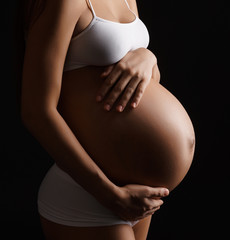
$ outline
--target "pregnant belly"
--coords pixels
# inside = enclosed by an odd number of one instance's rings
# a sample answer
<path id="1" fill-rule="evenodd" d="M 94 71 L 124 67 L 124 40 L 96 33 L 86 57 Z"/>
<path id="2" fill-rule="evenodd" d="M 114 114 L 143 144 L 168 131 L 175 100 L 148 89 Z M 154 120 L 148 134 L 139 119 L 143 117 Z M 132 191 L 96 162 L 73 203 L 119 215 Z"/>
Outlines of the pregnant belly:
<path id="1" fill-rule="evenodd" d="M 72 130 L 86 151 L 112 181 L 120 185 L 130 183 L 137 183 L 152 186 L 164 186 L 172 189 L 179 184 L 186 174 L 191 164 L 194 150 L 194 133 L 192 124 L 186 112 L 178 100 L 161 85 L 153 82 L 148 86 L 139 106 L 134 110 L 127 108 L 124 112 L 119 113 L 114 110 L 107 112 L 103 110 L 103 105 L 96 103 L 95 99 L 96 91 L 101 83 L 97 78 L 84 77 L 82 80 L 76 80 L 75 74 L 71 74 L 63 80 L 63 85 L 58 109 L 61 114 Z"/>

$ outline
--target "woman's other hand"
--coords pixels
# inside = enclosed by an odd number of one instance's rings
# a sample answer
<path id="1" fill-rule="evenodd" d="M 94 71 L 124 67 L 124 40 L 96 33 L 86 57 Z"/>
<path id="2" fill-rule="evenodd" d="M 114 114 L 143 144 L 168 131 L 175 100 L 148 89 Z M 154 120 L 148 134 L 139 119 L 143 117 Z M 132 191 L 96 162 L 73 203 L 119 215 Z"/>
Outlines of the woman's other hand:
<path id="1" fill-rule="evenodd" d="M 129 184 L 122 187 L 119 187 L 115 198 L 111 199 L 109 208 L 117 215 L 121 218 L 128 221 L 132 221 L 139 220 L 148 216 L 153 215 L 156 211 L 160 209 L 160 207 L 164 202 L 160 199 L 169 195 L 169 191 L 167 188 L 159 187 L 154 188 L 146 186 L 133 184 Z"/>
<path id="2" fill-rule="evenodd" d="M 131 100 L 130 106 L 133 108 L 137 107 L 143 95 L 146 88 L 152 79 L 159 82 L 159 76 L 160 78 L 159 70 L 157 66 L 157 60 L 154 54 L 150 50 L 143 48 L 139 48 L 135 50 L 128 52 L 118 63 L 108 66 L 102 74 L 101 77 L 105 79 L 102 85 L 97 94 L 96 100 L 99 102 L 104 100 L 104 109 L 108 111 L 112 108 L 116 101 L 118 100 L 116 108 L 117 111 L 122 112 L 127 105 L 130 100 Z"/>

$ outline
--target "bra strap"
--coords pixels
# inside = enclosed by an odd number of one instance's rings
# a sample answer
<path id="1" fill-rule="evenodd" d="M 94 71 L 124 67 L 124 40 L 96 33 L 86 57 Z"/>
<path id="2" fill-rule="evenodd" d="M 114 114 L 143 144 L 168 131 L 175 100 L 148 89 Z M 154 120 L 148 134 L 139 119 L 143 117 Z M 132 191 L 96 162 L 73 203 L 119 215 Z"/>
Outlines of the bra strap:
<path id="1" fill-rule="evenodd" d="M 127 0 L 125 0 L 126 3 L 130 11 L 132 11 L 130 8 L 129 4 L 128 4 Z"/>
<path id="2" fill-rule="evenodd" d="M 132 13 L 136 16 L 135 12 L 133 12 L 128 3 L 127 0 L 123 0 L 125 1 L 128 8 Z"/>
<path id="3" fill-rule="evenodd" d="M 94 9 L 90 0 L 88 0 L 88 1 L 90 5 L 90 7 L 94 17 L 96 17 L 96 15 Z"/>

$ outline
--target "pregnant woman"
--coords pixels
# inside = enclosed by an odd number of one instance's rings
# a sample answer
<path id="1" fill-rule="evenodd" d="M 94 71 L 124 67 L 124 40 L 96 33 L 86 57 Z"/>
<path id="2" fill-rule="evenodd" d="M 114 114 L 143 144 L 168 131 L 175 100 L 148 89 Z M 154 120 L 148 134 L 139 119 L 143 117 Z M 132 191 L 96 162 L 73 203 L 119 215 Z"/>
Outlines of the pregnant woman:
<path id="1" fill-rule="evenodd" d="M 24 4 L 24 26 L 26 42 L 22 84 L 21 113 L 24 124 L 53 158 L 55 162 L 44 178 L 38 194 L 38 208 L 45 237 L 49 240 L 101 239 L 120 240 L 142 240 L 146 239 L 151 217 L 160 207 L 163 198 L 182 181 L 191 164 L 194 152 L 194 130 L 188 115 L 177 99 L 158 82 L 160 77 L 155 55 L 147 48 L 149 41 L 148 31 L 139 17 L 135 0 L 47 0 L 33 1 L 27 0 Z"/>

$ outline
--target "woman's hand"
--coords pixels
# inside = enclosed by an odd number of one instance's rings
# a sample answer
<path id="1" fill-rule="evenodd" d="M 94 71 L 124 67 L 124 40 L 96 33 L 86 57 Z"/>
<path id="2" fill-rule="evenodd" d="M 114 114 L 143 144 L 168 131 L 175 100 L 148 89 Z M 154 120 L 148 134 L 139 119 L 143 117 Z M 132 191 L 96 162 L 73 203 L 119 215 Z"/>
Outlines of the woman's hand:
<path id="1" fill-rule="evenodd" d="M 151 79 L 154 78 L 154 70 L 159 71 L 157 67 L 157 60 L 155 56 L 152 52 L 144 48 L 140 48 L 133 51 L 128 52 L 118 63 L 108 66 L 101 76 L 105 79 L 102 85 L 97 94 L 96 100 L 99 102 L 105 99 L 104 104 L 104 109 L 108 111 L 113 107 L 114 103 L 118 100 L 117 107 L 116 106 L 117 111 L 122 112 L 131 99 L 131 107 L 133 108 L 137 107 L 146 88 L 150 82 Z M 109 95 L 106 97 L 107 93 Z"/>
<path id="2" fill-rule="evenodd" d="M 146 186 L 133 184 L 130 184 L 123 187 L 119 187 L 119 190 L 116 198 L 111 201 L 111 205 L 110 207 L 113 212 L 121 218 L 128 221 L 132 221 L 139 220 L 155 213 L 159 209 L 163 202 L 160 198 L 165 197 L 169 195 L 169 190 L 165 188 L 160 187 L 154 188 Z"/>

